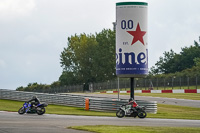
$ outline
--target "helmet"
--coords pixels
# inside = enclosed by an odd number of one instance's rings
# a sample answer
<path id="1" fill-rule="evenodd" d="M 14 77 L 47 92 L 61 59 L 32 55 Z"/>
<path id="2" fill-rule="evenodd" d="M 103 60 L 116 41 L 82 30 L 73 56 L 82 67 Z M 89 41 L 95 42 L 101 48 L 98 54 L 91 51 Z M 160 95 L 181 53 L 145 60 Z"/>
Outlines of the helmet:
<path id="1" fill-rule="evenodd" d="M 37 97 L 36 96 L 32 96 L 32 99 L 36 99 Z"/>
<path id="2" fill-rule="evenodd" d="M 131 98 L 130 97 L 129 102 L 134 101 L 134 100 L 135 99 Z"/>

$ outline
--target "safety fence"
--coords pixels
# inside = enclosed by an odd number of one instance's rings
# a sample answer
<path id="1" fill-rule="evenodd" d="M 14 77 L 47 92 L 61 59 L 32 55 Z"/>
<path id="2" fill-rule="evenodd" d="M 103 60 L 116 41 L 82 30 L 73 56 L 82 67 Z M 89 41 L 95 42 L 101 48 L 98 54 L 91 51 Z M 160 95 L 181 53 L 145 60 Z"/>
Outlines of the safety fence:
<path id="1" fill-rule="evenodd" d="M 128 100 L 122 99 L 119 100 L 119 101 L 116 99 L 105 99 L 97 98 L 99 99 L 93 98 L 89 98 L 89 108 L 90 110 L 103 111 L 116 111 L 121 105 L 129 103 L 128 102 Z M 155 113 L 153 114 L 157 113 L 157 102 L 155 101 L 150 101 L 136 100 L 137 104 L 140 106 L 145 106 L 146 108 L 146 112 L 151 113 Z"/>
<path id="2" fill-rule="evenodd" d="M 128 99 L 113 99 L 98 97 L 92 97 L 76 95 L 66 94 L 54 94 L 40 93 L 28 92 L 9 90 L 4 90 L 0 89 L 0 99 L 5 99 L 21 101 L 29 101 L 32 96 L 36 96 L 42 101 L 40 102 L 45 102 L 49 104 L 62 105 L 78 107 L 85 108 L 86 99 L 89 99 L 89 110 L 100 111 L 116 111 L 122 104 L 126 104 L 128 103 Z M 157 102 L 155 101 L 150 101 L 136 100 L 137 104 L 141 106 L 145 106 L 148 113 L 157 113 Z"/>
<path id="3" fill-rule="evenodd" d="M 173 77 L 147 78 L 135 78 L 134 81 L 134 89 L 137 90 L 167 90 L 186 89 L 199 89 L 200 87 L 200 76 L 188 77 L 187 76 L 181 77 L 177 77 L 173 76 Z M 118 78 L 120 79 L 109 80 L 105 82 L 89 83 L 89 90 L 91 92 L 113 91 L 117 91 L 119 89 L 118 88 L 122 91 L 126 91 L 130 90 L 130 79 L 128 78 Z M 33 92 L 42 93 L 52 93 L 50 94 L 64 93 L 81 92 L 88 91 L 88 90 L 84 90 L 84 85 L 67 85 L 69 86 L 51 87 L 42 88 L 38 87 L 32 88 L 31 90 L 27 89 L 20 89 L 23 91 Z M 18 90 L 20 90 L 19 87 Z"/>
<path id="4" fill-rule="evenodd" d="M 164 90 L 183 89 L 196 89 L 200 88 L 200 76 L 190 77 L 178 77 L 172 76 L 174 77 L 162 78 L 136 78 L 134 79 L 135 83 L 134 86 L 135 90 Z M 90 86 L 90 90 L 93 92 L 99 92 L 113 90 L 118 90 L 118 88 L 121 90 L 130 90 L 130 79 L 126 78 L 119 78 L 119 81 L 118 79 L 112 80 L 106 81 L 108 82 L 91 83 Z"/>

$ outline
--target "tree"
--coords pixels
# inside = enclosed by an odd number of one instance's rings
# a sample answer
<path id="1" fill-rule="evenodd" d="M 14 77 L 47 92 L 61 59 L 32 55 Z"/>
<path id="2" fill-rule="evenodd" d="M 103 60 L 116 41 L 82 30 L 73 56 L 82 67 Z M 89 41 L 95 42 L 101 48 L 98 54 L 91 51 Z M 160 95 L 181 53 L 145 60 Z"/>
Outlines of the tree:
<path id="1" fill-rule="evenodd" d="M 84 33 L 79 35 L 75 35 L 68 38 L 68 44 L 66 48 L 61 52 L 60 58 L 60 62 L 61 66 L 63 69 L 63 71 L 60 77 L 59 76 L 59 81 L 54 82 L 50 85 L 40 84 L 34 83 L 30 83 L 25 87 L 18 87 L 17 90 L 24 91 L 31 91 L 44 90 L 48 88 L 56 88 L 60 86 L 69 85 L 84 85 L 85 89 L 88 89 L 89 85 L 89 83 L 105 81 L 110 80 L 116 77 L 115 72 L 115 31 L 103 29 L 100 33 L 96 33 L 95 35 L 91 34 L 88 35 Z"/>
<path id="2" fill-rule="evenodd" d="M 59 79 L 61 85 L 83 84 L 88 88 L 88 84 L 94 82 L 103 81 L 114 78 L 115 76 L 115 35 L 114 31 L 108 30 L 102 30 L 102 32 L 98 33 L 95 35 L 90 34 L 90 35 L 83 34 L 72 36 L 68 38 L 68 47 L 63 49 L 65 50 L 60 54 L 61 62 L 61 66 L 63 67 L 63 71 L 62 74 Z"/>
<path id="3" fill-rule="evenodd" d="M 76 36 L 71 36 L 71 38 L 68 38 L 68 47 L 66 48 L 64 48 L 64 50 L 61 54 L 61 65 L 63 68 L 63 72 L 61 76 L 60 77 L 61 84 L 70 85 L 74 84 L 74 81 L 76 81 L 76 84 L 89 83 L 90 81 L 93 77 L 91 77 L 91 71 L 93 67 L 93 64 L 94 56 L 93 52 L 95 52 L 95 48 L 97 44 L 96 39 L 94 35 L 90 35 L 82 34 L 80 36 L 74 35 Z M 65 79 L 66 79 L 66 81 L 62 80 Z"/>
<path id="4" fill-rule="evenodd" d="M 173 60 L 176 55 L 176 54 L 171 48 L 170 52 L 166 52 L 162 53 L 164 54 L 164 57 L 160 57 L 156 64 L 151 69 L 151 73 L 156 74 L 162 73 L 166 73 L 166 74 L 171 72 L 172 71 L 173 71 L 174 60 Z"/>
<path id="5" fill-rule="evenodd" d="M 97 47 L 96 48 L 94 60 L 94 66 L 95 66 L 92 74 L 93 74 L 95 78 L 94 80 L 95 82 L 106 81 L 112 79 L 116 77 L 115 72 L 116 59 L 115 48 L 115 32 L 110 30 L 103 30 L 103 31 L 97 34 L 96 35 L 96 39 L 98 43 Z"/>
<path id="6" fill-rule="evenodd" d="M 170 50 L 170 52 L 164 52 L 164 57 L 160 57 L 158 62 L 156 63 L 154 67 L 151 68 L 151 73 L 154 74 L 164 73 L 164 74 L 180 72 L 186 69 L 191 68 L 195 65 L 194 59 L 200 57 L 200 44 L 195 41 L 194 40 L 194 45 L 187 47 L 181 48 L 181 50 L 180 54 L 176 54 L 173 50 Z"/>

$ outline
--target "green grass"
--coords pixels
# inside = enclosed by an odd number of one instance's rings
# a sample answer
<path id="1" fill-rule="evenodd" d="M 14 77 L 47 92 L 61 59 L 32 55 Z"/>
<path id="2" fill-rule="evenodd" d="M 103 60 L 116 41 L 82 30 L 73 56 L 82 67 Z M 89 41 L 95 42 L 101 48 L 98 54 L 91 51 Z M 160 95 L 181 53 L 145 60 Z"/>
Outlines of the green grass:
<path id="1" fill-rule="evenodd" d="M 4 100 L 0 99 L 0 110 L 3 111 L 10 111 L 14 112 L 18 111 L 19 108 L 22 107 L 24 102 L 22 102 L 11 100 Z"/>
<path id="2" fill-rule="evenodd" d="M 83 108 L 73 107 L 66 106 L 56 105 L 49 105 L 46 110 L 47 110 L 46 113 L 51 114 L 69 115 L 78 115 L 93 116 L 115 116 L 115 113 L 111 112 L 107 112 L 91 111 L 87 111 Z"/>
<path id="3" fill-rule="evenodd" d="M 183 99 L 198 100 L 200 100 L 200 93 L 135 93 L 135 96 L 145 96 L 160 97 L 172 98 Z M 120 95 L 130 95 L 130 93 L 120 93 Z M 114 93 L 114 95 L 117 95 L 117 93 Z M 108 94 L 108 95 L 112 95 L 110 94 Z M 113 92 L 112 94 L 113 95 Z"/>
<path id="4" fill-rule="evenodd" d="M 160 97 L 174 98 L 181 99 L 187 99 L 196 100 L 200 100 L 200 93 L 135 93 L 136 96 L 145 96 Z M 122 95 L 124 94 L 119 94 Z"/>
<path id="5" fill-rule="evenodd" d="M 193 119 L 200 120 L 200 108 L 188 107 L 173 105 L 158 104 L 158 109 L 157 114 L 148 114 L 147 118 L 158 118 L 175 119 Z"/>
<path id="6" fill-rule="evenodd" d="M 138 126 L 120 126 L 104 125 L 98 125 L 94 126 L 79 126 L 69 127 L 72 129 L 82 130 L 87 131 L 101 133 L 198 133 L 200 132 L 200 128 L 196 128 L 180 127 L 154 127 Z"/>
<path id="7" fill-rule="evenodd" d="M 80 115 L 97 116 L 115 116 L 115 113 L 111 112 L 106 112 L 92 111 L 88 111 L 84 110 L 84 108 L 73 107 L 57 105 L 48 105 L 46 108 L 46 113 L 48 114 L 52 114 L 69 115 Z M 17 112 L 20 107 L 22 107 L 24 102 L 9 100 L 1 100 L 0 98 L 0 111 L 8 111 Z"/>

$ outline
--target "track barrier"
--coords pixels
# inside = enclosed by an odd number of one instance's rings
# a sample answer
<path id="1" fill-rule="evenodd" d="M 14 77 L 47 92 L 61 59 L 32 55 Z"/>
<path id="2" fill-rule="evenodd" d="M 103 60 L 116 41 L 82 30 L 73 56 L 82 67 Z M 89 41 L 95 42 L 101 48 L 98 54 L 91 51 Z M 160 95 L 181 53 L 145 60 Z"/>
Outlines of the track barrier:
<path id="1" fill-rule="evenodd" d="M 138 93 L 200 93 L 200 89 L 176 89 L 172 90 L 136 90 L 133 92 Z M 119 92 L 117 91 L 104 91 L 102 92 L 99 93 L 117 93 Z M 130 91 L 120 91 L 119 93 L 130 93 Z"/>

